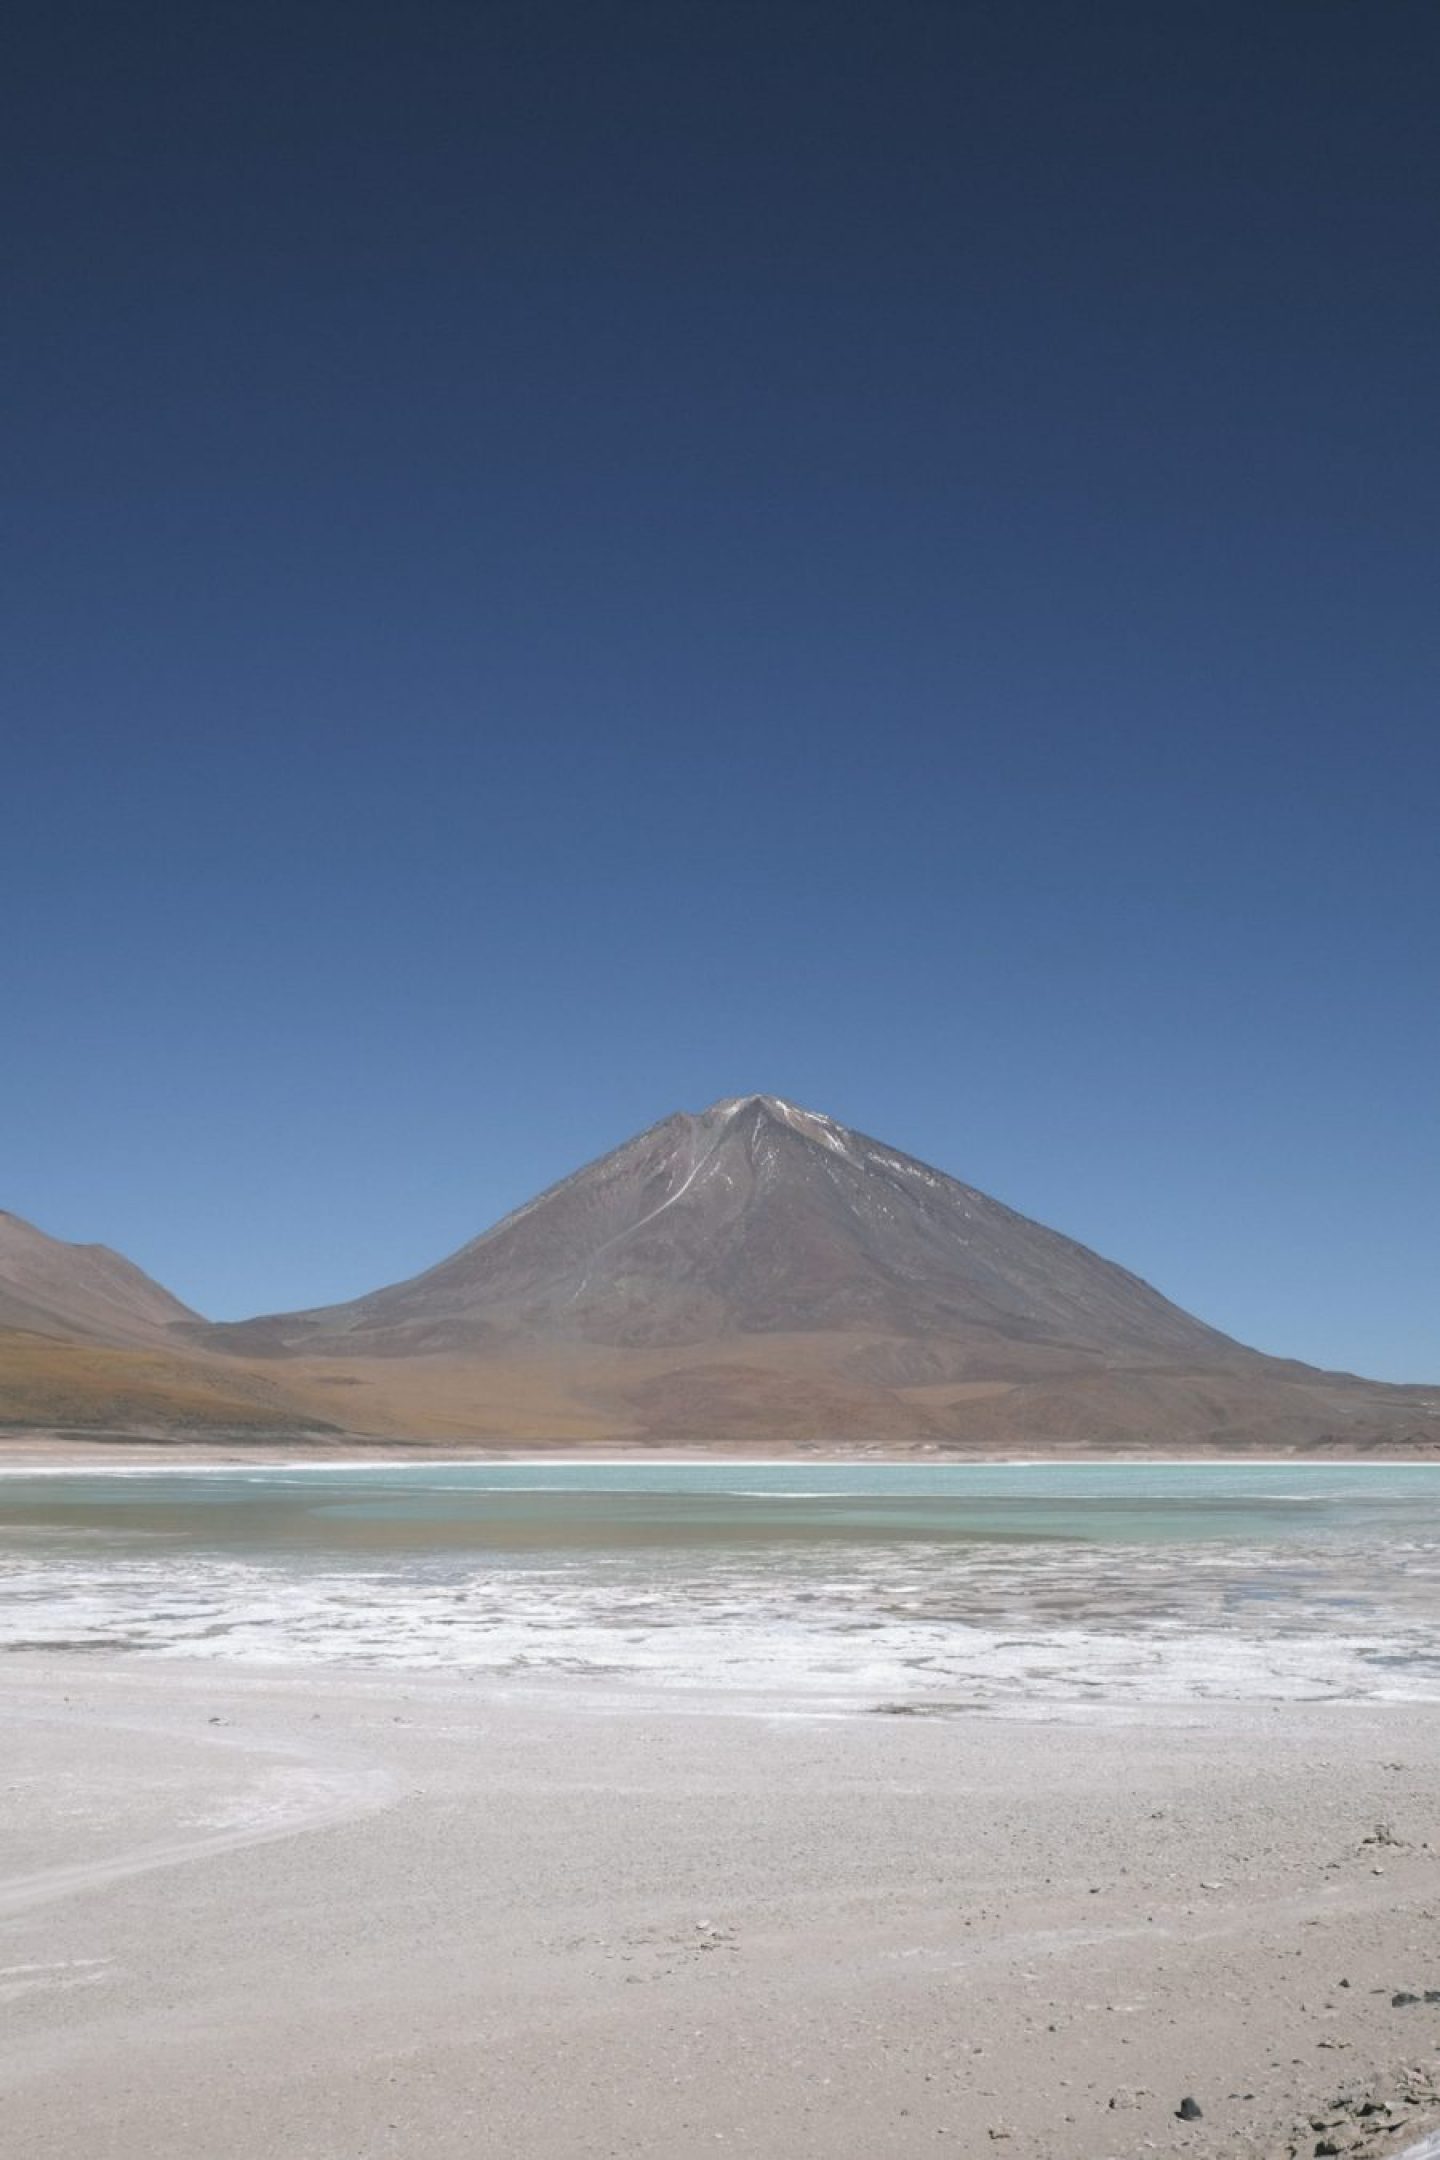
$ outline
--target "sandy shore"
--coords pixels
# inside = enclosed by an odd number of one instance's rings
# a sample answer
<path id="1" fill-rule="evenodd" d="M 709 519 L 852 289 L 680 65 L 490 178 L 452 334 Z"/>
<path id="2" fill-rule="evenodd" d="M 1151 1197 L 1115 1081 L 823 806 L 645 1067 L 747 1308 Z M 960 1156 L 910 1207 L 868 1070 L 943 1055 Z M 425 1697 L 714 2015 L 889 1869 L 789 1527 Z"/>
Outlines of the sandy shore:
<path id="1" fill-rule="evenodd" d="M 652 1467 L 666 1463 L 917 1464 L 1046 1462 L 1060 1464 L 1207 1462 L 1242 1464 L 1297 1461 L 1322 1465 L 1422 1464 L 1440 1461 L 1440 1441 L 1368 1442 L 1362 1448 L 1341 1438 L 1295 1447 L 1190 1442 L 1171 1446 L 1026 1442 L 1004 1447 L 916 1442 L 872 1442 L 839 1447 L 830 1439 L 778 1447 L 743 1441 L 636 1443 L 588 1441 L 404 1440 L 373 1434 L 225 1436 L 182 1431 L 169 1436 L 12 1428 L 0 1435 L 0 1471 L 305 1467 L 472 1464 L 629 1464 Z"/>
<path id="2" fill-rule="evenodd" d="M 1440 1851 L 1440 1709 L 1314 1705 L 1032 1719 L 863 1715 L 815 1719 L 603 1697 L 567 1687 L 521 1694 L 467 1681 L 15 1655 L 5 1663 L 0 1791 L 0 2108 L 5 2150 L 32 2160 L 342 2160 L 743 2153 L 787 2160 L 998 2150 L 1014 2160 L 1125 2160 L 1152 2152 L 1240 2156 L 1401 2149 L 1440 2122 L 1428 2078 L 1440 2065 Z"/>

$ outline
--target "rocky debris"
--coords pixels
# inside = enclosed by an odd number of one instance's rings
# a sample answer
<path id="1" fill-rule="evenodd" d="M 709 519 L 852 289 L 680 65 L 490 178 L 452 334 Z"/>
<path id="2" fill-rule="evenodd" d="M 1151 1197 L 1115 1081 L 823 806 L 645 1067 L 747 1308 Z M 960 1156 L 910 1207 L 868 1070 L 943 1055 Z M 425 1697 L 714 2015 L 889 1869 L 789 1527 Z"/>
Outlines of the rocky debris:
<path id="1" fill-rule="evenodd" d="M 1182 2098 L 1175 2112 L 1178 2120 L 1187 2121 L 1202 2120 L 1203 2112 L 1197 2101 L 1188 2095 Z"/>
<path id="2" fill-rule="evenodd" d="M 1328 2105 L 1300 2120 L 1279 2143 L 1255 2149 L 1267 2160 L 1334 2160 L 1334 2156 L 1345 2156 L 1345 2160 L 1379 2160 L 1382 2154 L 1401 2160 L 1405 2151 L 1440 2120 L 1440 2075 L 1417 2066 L 1381 2088 L 1370 2084 L 1343 2089 Z"/>

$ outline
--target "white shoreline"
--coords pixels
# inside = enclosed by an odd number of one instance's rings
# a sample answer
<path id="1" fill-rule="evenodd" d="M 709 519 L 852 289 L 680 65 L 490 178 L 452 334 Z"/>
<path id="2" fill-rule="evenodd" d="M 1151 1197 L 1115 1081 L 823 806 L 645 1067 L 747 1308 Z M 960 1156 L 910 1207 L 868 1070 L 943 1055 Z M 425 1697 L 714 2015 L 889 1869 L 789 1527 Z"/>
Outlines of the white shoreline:
<path id="1" fill-rule="evenodd" d="M 724 1454 L 667 1458 L 641 1456 L 522 1455 L 404 1456 L 381 1460 L 372 1457 L 319 1460 L 254 1458 L 222 1462 L 183 1459 L 161 1462 L 0 1464 L 0 1476 L 114 1476 L 303 1471 L 323 1474 L 349 1470 L 529 1468 L 778 1469 L 885 1469 L 956 1472 L 984 1469 L 1128 1470 L 1133 1469 L 1208 1469 L 1229 1471 L 1366 1469 L 1440 1471 L 1440 1456 L 1417 1459 L 1319 1457 L 1303 1455 L 1265 1457 L 1057 1456 L 1030 1458 L 973 1455 L 962 1461 L 895 1456 L 743 1458 Z"/>

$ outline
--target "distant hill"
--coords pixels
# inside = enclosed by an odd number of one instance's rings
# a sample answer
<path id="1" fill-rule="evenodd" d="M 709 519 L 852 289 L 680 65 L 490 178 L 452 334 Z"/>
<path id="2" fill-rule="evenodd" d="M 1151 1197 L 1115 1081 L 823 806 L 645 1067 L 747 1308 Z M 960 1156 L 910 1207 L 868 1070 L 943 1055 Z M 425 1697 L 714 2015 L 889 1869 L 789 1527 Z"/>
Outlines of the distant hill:
<path id="1" fill-rule="evenodd" d="M 317 1418 L 276 1388 L 272 1379 L 227 1359 L 197 1354 L 176 1332 L 186 1324 L 199 1324 L 193 1311 L 126 1258 L 102 1245 L 59 1241 L 15 1215 L 0 1210 L 0 1425 L 91 1429 L 270 1432 L 307 1429 Z"/>
<path id="2" fill-rule="evenodd" d="M 0 1210 L 0 1326 L 62 1337 L 118 1344 L 152 1343 L 164 1339 L 171 1324 L 195 1320 L 193 1312 L 130 1261 L 103 1245 L 66 1243 L 52 1237 L 13 1214 Z"/>
<path id="3" fill-rule="evenodd" d="M 427 1272 L 344 1304 L 224 1324 L 202 1322 L 113 1253 L 58 1245 L 20 1224 L 0 1284 L 25 1328 L 92 1341 L 164 1343 L 170 1363 L 160 1424 L 184 1426 L 178 1396 L 206 1387 L 251 1406 L 237 1419 L 448 1443 L 962 1452 L 1433 1451 L 1440 1447 L 1440 1389 L 1391 1387 L 1262 1355 L 1186 1313 L 1132 1273 L 905 1153 L 775 1096 L 754 1095 L 671 1116 L 551 1188 Z M 32 1349 L 25 1417 L 46 1399 Z M 91 1361 L 90 1399 L 103 1422 L 106 1383 Z M 129 1424 L 139 1418 L 134 1371 L 126 1375 Z M 0 1342 L 0 1417 L 6 1417 L 6 1357 Z"/>

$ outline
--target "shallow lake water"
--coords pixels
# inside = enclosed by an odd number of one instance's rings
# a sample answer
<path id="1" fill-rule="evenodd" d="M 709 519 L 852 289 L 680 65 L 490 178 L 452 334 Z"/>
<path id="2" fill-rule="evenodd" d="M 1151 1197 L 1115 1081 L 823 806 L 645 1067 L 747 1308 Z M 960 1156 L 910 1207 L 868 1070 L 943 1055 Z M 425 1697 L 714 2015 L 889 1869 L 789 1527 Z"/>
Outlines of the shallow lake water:
<path id="1" fill-rule="evenodd" d="M 0 1477 L 0 1647 L 229 1660 L 442 1668 L 524 1684 L 566 1674 L 609 1686 L 738 1692 L 817 1706 L 971 1709 L 1228 1698 L 1440 1699 L 1440 1465 L 441 1463 L 419 1465 L 7 1473 Z"/>

